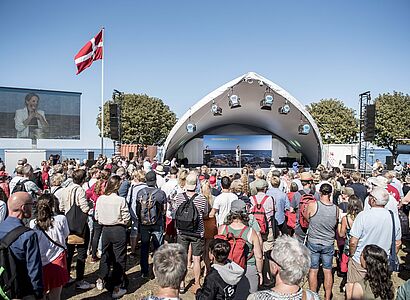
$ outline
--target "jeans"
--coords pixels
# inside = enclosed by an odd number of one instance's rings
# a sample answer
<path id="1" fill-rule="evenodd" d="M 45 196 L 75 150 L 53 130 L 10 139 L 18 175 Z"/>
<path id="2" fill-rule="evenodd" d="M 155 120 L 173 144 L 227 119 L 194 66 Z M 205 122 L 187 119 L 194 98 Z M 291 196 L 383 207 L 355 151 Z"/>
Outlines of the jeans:
<path id="1" fill-rule="evenodd" d="M 76 280 L 78 281 L 83 280 L 84 276 L 85 264 L 87 257 L 87 253 L 90 235 L 89 232 L 89 228 L 90 227 L 86 226 L 84 236 L 84 244 L 77 245 L 69 244 L 67 246 L 67 265 L 68 271 L 70 274 L 72 260 L 73 258 L 75 249 L 77 249 L 77 253 L 76 274 Z"/>
<path id="2" fill-rule="evenodd" d="M 111 226 L 103 226 L 102 233 L 102 239 L 103 247 L 101 259 L 99 269 L 99 275 L 101 279 L 107 281 L 110 272 L 110 268 L 112 265 L 113 269 L 111 276 L 113 286 L 122 285 L 120 286 L 125 287 L 126 281 L 126 251 L 127 247 L 126 236 L 126 227 L 122 225 L 115 225 Z"/>
<path id="3" fill-rule="evenodd" d="M 93 222 L 93 227 L 92 242 L 91 247 L 92 245 L 92 258 L 97 258 L 97 251 L 99 247 L 100 237 L 101 239 L 102 230 L 103 226 L 97 222 Z"/>
<path id="4" fill-rule="evenodd" d="M 319 244 L 315 244 L 311 243 L 308 240 L 307 244 L 307 248 L 310 250 L 311 256 L 311 269 L 319 269 L 320 261 L 321 259 L 323 269 L 332 269 L 333 257 L 334 251 L 334 247 L 333 245 L 327 246 Z"/>
<path id="5" fill-rule="evenodd" d="M 163 242 L 163 236 L 164 230 L 163 226 L 155 224 L 157 225 L 140 225 L 141 243 L 141 253 L 140 257 L 141 273 L 147 275 L 149 271 L 149 266 L 148 262 L 149 254 L 149 250 L 151 238 L 153 243 L 154 251 L 159 248 L 159 247 Z"/>

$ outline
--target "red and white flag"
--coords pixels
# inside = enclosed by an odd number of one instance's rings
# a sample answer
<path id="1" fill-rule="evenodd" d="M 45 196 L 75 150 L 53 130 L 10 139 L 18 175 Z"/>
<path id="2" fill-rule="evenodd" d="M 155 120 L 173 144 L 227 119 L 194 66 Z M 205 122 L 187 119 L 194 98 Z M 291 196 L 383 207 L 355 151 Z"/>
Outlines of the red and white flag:
<path id="1" fill-rule="evenodd" d="M 92 62 L 103 58 L 103 28 L 96 36 L 86 43 L 86 45 L 79 51 L 75 57 L 75 63 L 77 67 L 77 75 L 87 68 L 91 66 Z"/>

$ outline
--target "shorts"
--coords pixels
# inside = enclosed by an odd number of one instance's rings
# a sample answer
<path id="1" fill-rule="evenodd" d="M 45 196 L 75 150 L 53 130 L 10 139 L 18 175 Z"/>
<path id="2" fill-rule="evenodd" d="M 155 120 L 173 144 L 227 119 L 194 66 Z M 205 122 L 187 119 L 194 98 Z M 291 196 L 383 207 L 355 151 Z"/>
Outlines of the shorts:
<path id="1" fill-rule="evenodd" d="M 67 262 L 66 251 L 62 251 L 59 256 L 49 263 L 42 268 L 43 273 L 43 277 L 44 291 L 48 291 L 54 288 L 60 287 L 65 285 L 69 280 L 69 273 L 67 269 Z"/>
<path id="2" fill-rule="evenodd" d="M 358 282 L 364 279 L 365 276 L 367 271 L 362 267 L 360 263 L 356 262 L 353 258 L 350 258 L 349 261 L 348 265 L 347 280 L 348 283 L 357 282 Z"/>
<path id="3" fill-rule="evenodd" d="M 307 248 L 310 250 L 311 256 L 311 269 L 319 269 L 320 262 L 321 260 L 322 264 L 323 269 L 332 269 L 333 261 L 334 249 L 334 245 L 326 246 L 320 244 L 316 244 L 310 243 L 308 240 L 307 244 Z"/>
<path id="4" fill-rule="evenodd" d="M 186 250 L 188 252 L 189 247 L 190 243 L 192 247 L 192 255 L 195 256 L 200 256 L 203 254 L 204 248 L 204 238 L 199 237 L 195 237 L 182 234 L 177 235 L 177 243 L 182 245 Z"/>

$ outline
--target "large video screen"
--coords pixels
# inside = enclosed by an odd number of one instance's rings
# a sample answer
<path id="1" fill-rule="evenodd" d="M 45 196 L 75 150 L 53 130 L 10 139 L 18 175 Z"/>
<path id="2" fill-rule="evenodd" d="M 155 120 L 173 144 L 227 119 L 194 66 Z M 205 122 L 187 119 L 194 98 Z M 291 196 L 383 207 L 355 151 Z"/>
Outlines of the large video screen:
<path id="1" fill-rule="evenodd" d="M 48 139 L 80 139 L 80 103 L 81 93 L 17 88 L 0 87 L 0 118 L 1 122 L 0 131 L 0 138 Z"/>
<path id="2" fill-rule="evenodd" d="M 272 155 L 272 136 L 268 135 L 246 135 L 242 136 L 226 135 L 203 135 L 204 155 L 204 163 L 217 167 L 236 167 L 243 166 L 247 164 L 254 166 L 266 167 L 270 167 Z M 239 147 L 240 151 L 235 150 Z M 239 151 L 239 157 L 237 156 Z"/>

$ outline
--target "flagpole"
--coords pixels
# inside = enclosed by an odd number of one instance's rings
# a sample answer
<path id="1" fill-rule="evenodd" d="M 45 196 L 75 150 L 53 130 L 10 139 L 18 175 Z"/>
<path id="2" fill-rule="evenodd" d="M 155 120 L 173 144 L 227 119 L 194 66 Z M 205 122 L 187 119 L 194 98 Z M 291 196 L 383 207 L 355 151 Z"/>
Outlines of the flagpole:
<path id="1" fill-rule="evenodd" d="M 105 55 L 104 46 L 105 39 L 104 38 L 104 28 L 103 26 L 102 31 L 103 50 L 102 61 L 101 67 L 102 65 L 101 80 L 101 127 L 100 131 L 101 135 L 101 154 L 104 155 L 104 59 Z"/>

